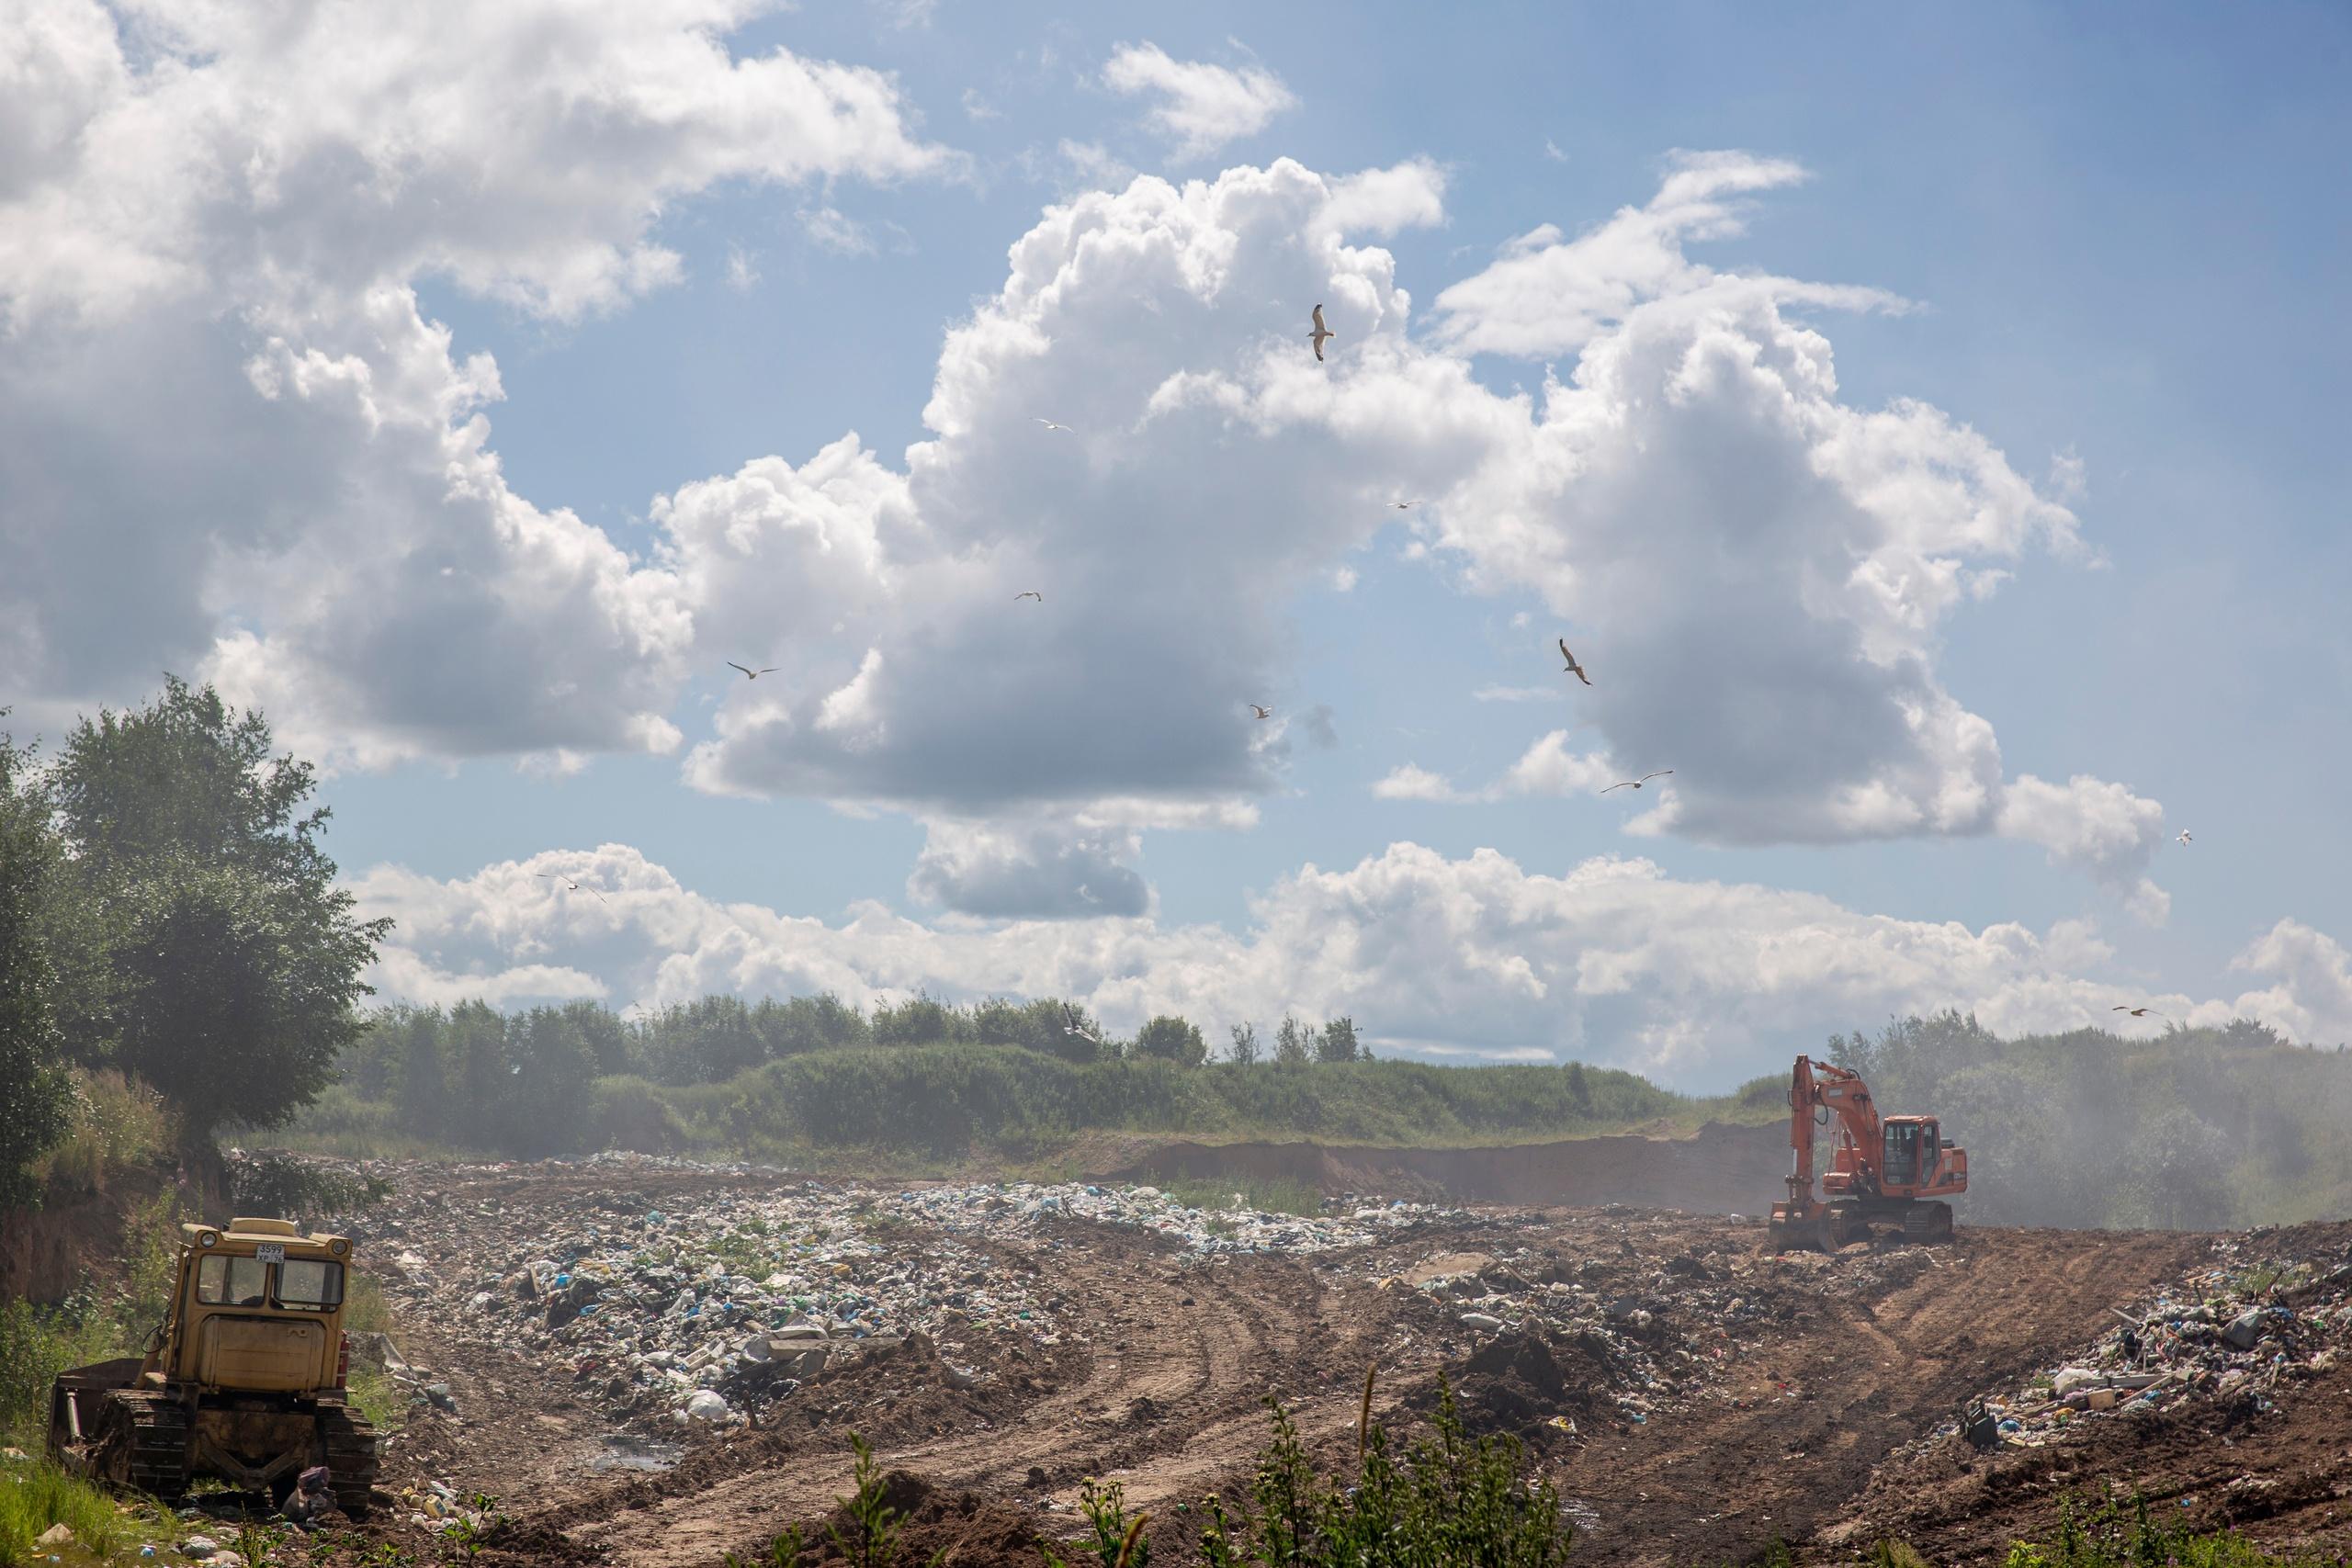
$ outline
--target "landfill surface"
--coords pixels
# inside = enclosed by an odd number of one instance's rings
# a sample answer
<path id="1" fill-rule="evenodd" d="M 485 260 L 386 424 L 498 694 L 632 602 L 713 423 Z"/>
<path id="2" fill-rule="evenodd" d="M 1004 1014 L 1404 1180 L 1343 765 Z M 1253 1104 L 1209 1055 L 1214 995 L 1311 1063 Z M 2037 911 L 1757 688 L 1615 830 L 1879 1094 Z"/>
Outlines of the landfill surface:
<path id="1" fill-rule="evenodd" d="M 2333 1490 L 2352 1470 L 2341 1413 L 2352 1356 L 2352 1226 L 2229 1235 L 2001 1230 L 1965 1225 L 1951 1247 L 1856 1246 L 1837 1256 L 1764 1254 L 1760 1221 L 1652 1210 L 1488 1207 L 1335 1192 L 1317 1217 L 1187 1206 L 1149 1185 L 854 1184 L 758 1168 L 605 1156 L 542 1165 L 372 1165 L 398 1184 L 391 1201 L 347 1220 L 392 1312 L 394 1331 L 359 1347 L 411 1403 L 384 1458 L 379 1537 L 446 1532 L 488 1494 L 511 1524 L 482 1561 L 713 1564 L 824 1516 L 847 1487 L 853 1432 L 874 1444 L 925 1540 L 962 1563 L 1041 1563 L 1035 1543 L 1076 1538 L 1080 1481 L 1114 1477 L 1153 1517 L 1156 1562 L 1196 1560 L 1188 1508 L 1246 1483 L 1278 1395 L 1319 1459 L 1351 1459 L 1365 1368 L 1382 1422 L 1409 1427 L 1450 1381 L 1473 1428 L 1515 1435 L 1566 1498 L 1580 1562 L 1744 1562 L 1786 1540 L 1803 1560 L 1848 1561 L 1885 1534 L 1914 1540 L 1938 1562 L 2003 1554 L 2007 1530 L 2040 1529 L 2056 1496 L 2179 1476 L 2193 1515 L 2343 1548 Z M 2228 1484 L 2266 1443 L 2279 1449 L 2279 1477 Z M 2334 1419 L 2324 1456 L 2288 1435 Z"/>

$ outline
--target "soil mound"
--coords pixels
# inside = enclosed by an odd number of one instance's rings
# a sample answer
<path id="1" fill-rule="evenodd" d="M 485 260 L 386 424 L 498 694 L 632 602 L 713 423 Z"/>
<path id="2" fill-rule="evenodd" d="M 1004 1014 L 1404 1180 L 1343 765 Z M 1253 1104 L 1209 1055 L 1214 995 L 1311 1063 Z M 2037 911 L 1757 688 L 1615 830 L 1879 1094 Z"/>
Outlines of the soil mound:
<path id="1" fill-rule="evenodd" d="M 1508 1433 L 1532 1449 L 1544 1450 L 1570 1434 L 1555 1421 L 1563 1417 L 1580 1426 L 1608 1401 L 1610 1390 L 1624 1385 L 1628 1374 L 1618 1353 L 1596 1334 L 1558 1335 L 1522 1332 L 1502 1336 L 1479 1347 L 1464 1362 L 1453 1388 L 1458 1412 L 1467 1429 L 1476 1433 Z M 1425 1415 L 1434 1412 L 1439 1400 L 1434 1388 L 1422 1388 L 1408 1400 L 1408 1407 Z"/>

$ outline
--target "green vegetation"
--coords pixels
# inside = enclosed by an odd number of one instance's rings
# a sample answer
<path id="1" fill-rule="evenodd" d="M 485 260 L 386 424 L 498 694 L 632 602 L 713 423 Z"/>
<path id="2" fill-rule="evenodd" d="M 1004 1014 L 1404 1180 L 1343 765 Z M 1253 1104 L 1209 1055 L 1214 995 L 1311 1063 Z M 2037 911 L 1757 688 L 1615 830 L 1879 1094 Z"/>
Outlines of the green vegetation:
<path id="1" fill-rule="evenodd" d="M 1469 1437 L 1461 1424 L 1451 1391 L 1442 1383 L 1440 1404 L 1430 1429 L 1396 1457 L 1381 1425 L 1367 1421 L 1362 1453 L 1353 1476 L 1317 1476 L 1287 1413 L 1269 1397 L 1274 1437 L 1259 1460 L 1250 1496 L 1231 1507 L 1215 1495 L 1207 1499 L 1200 1549 L 1210 1568 L 1332 1568 L 1371 1562 L 1481 1563 L 1498 1568 L 1548 1568 L 1566 1561 L 1573 1534 L 1551 1483 L 1529 1474 L 1518 1442 L 1508 1437 Z"/>
<path id="2" fill-rule="evenodd" d="M 2341 1557 L 2309 1551 L 2273 1551 L 2233 1531 L 2198 1531 L 2182 1523 L 2168 1524 L 2153 1517 L 2145 1498 L 2135 1495 L 2130 1501 L 2109 1500 L 2082 1517 L 2074 1498 L 2063 1500 L 2054 1530 L 2046 1540 L 2013 1542 L 2005 1561 L 2006 1568 L 2302 1568 L 2341 1563 Z M 1937 1568 L 1933 1562 L 1905 1543 L 1882 1540 L 1866 1559 L 1872 1568 Z M 1791 1561 L 1785 1546 L 1767 1557 L 1768 1563 Z"/>
<path id="3" fill-rule="evenodd" d="M 36 1201 L 46 1193 L 96 1188 L 108 1169 L 153 1157 L 167 1139 L 198 1150 L 232 1114 L 249 1128 L 279 1124 L 329 1084 L 337 1056 L 362 1031 L 360 977 L 389 924 L 357 920 L 318 840 L 328 813 L 304 807 L 315 785 L 310 764 L 271 753 L 270 730 L 258 714 L 235 715 L 215 694 L 166 676 L 165 691 L 145 708 L 81 721 L 46 764 L 0 734 L 0 1208 Z"/>
<path id="4" fill-rule="evenodd" d="M 714 998 L 632 1022 L 585 1002 L 502 1017 L 482 1004 L 381 1010 L 345 1060 L 345 1080 L 297 1119 L 280 1141 L 298 1148 L 350 1155 L 440 1148 L 535 1157 L 616 1147 L 790 1158 L 818 1151 L 911 1156 L 951 1163 L 976 1149 L 1023 1159 L 1088 1131 L 1121 1131 L 1222 1137 L 1306 1137 L 1404 1145 L 1495 1143 L 1781 1114 L 1778 1089 L 1761 1108 L 1738 1096 L 1701 1100 L 1669 1093 L 1632 1074 L 1595 1067 L 1509 1066 L 1456 1069 L 1364 1056 L 1261 1066 L 1191 1059 L 1199 1034 L 1182 1020 L 1154 1021 L 1173 1055 L 1132 1047 L 1069 1053 L 967 1036 L 985 1011 L 927 1004 L 949 1039 L 888 1046 L 830 997 L 747 1007 L 731 998 Z M 804 1049 L 774 1024 L 822 1009 L 856 1043 Z M 727 1078 L 705 1081 L 696 1072 L 747 1061 Z M 1352 1041 L 1353 1026 L 1343 1019 L 1331 1028 L 1340 1042 Z M 1021 1019 L 1042 1010 L 1006 1008 L 1003 1015 Z"/>
<path id="5" fill-rule="evenodd" d="M 70 1090 L 59 1059 L 61 1038 L 54 1013 L 55 973 L 41 938 L 40 917 L 56 884 L 59 851 L 47 825 L 44 802 L 29 778 L 30 755 L 0 734 L 0 1205 L 18 1204 L 35 1198 L 40 1188 L 26 1172 L 34 1160 L 65 1135 L 71 1119 Z"/>
<path id="6" fill-rule="evenodd" d="M 2346 1213 L 2352 1195 L 2352 1054 L 2300 1047 L 2262 1025 L 2239 1020 L 2223 1029 L 2173 1030 L 2153 1040 L 2124 1039 L 2096 1029 L 2006 1040 L 1981 1028 L 1973 1018 L 1951 1012 L 1891 1022 L 1873 1038 L 1859 1032 L 1829 1041 L 1829 1058 L 1864 1073 L 1883 1111 L 1934 1113 L 1972 1157 L 1967 1218 L 1987 1224 L 2217 1228 L 2252 1223 L 2292 1223 Z"/>
<path id="7" fill-rule="evenodd" d="M 104 1560 L 123 1548 L 148 1540 L 166 1540 L 175 1533 L 171 1518 L 152 1506 L 122 1512 L 113 1495 L 68 1475 L 43 1459 L 0 1465 L 0 1568 L 47 1562 L 50 1548 L 35 1548 L 34 1541 L 60 1522 L 72 1529 L 75 1539 L 96 1560 Z"/>
<path id="8" fill-rule="evenodd" d="M 1237 1192 L 1245 1200 L 1242 1206 L 1257 1212 L 1315 1215 L 1322 1212 L 1321 1195 L 1314 1186 L 1299 1180 L 1237 1176 L 1227 1178 L 1160 1179 L 1157 1182 L 1172 1197 L 1190 1207 L 1216 1212 L 1230 1207 Z"/>
<path id="9" fill-rule="evenodd" d="M 99 1190 L 112 1174 L 134 1167 L 148 1165 L 171 1153 L 174 1133 L 162 1096 L 152 1089 L 112 1070 L 92 1070 L 77 1066 L 66 1069 L 70 1098 L 68 1124 L 63 1137 L 33 1163 L 32 1173 L 44 1194 Z"/>

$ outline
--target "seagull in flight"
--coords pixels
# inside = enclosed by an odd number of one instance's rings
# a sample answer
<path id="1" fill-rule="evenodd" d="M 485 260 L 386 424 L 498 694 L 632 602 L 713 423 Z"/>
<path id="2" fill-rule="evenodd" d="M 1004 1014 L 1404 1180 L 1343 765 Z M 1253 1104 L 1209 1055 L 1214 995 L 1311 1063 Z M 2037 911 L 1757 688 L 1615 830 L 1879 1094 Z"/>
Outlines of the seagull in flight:
<path id="1" fill-rule="evenodd" d="M 1673 769 L 1658 771 L 1644 775 L 1640 779 L 1633 781 L 1623 781 L 1613 784 L 1598 793 L 1604 795 L 1617 788 L 1630 787 L 1639 790 L 1651 779 L 1660 776 L 1671 775 Z"/>
<path id="2" fill-rule="evenodd" d="M 1418 501 L 1410 500 L 1395 501 L 1388 504 L 1395 510 L 1407 510 L 1417 504 Z"/>
<path id="3" fill-rule="evenodd" d="M 1328 330 L 1325 324 L 1322 304 L 1318 303 L 1312 311 L 1313 328 L 1309 334 L 1317 360 L 1321 363 L 1324 359 L 1323 343 L 1337 335 Z"/>
<path id="4" fill-rule="evenodd" d="M 1250 705 L 1252 708 L 1255 717 L 1260 720 L 1270 719 L 1272 716 L 1272 709 L 1253 703 Z"/>
<path id="5" fill-rule="evenodd" d="M 1041 592 L 1036 591 L 1024 591 L 1015 594 L 1015 604 L 1024 599 L 1035 599 L 1042 604 L 1043 600 Z"/>
<path id="6" fill-rule="evenodd" d="M 1033 422 L 1041 423 L 1050 432 L 1056 431 L 1074 433 L 1073 428 L 1039 416 L 1033 416 Z"/>
<path id="7" fill-rule="evenodd" d="M 2177 841 L 2185 845 L 2192 842 L 2192 836 L 2188 830 L 2184 829 L 2177 836 Z"/>
<path id="8" fill-rule="evenodd" d="M 537 878 L 562 882 L 567 890 L 574 892 L 586 891 L 598 897 L 601 902 L 609 903 L 598 890 L 566 876 L 553 874 L 534 874 Z"/>
<path id="9" fill-rule="evenodd" d="M 2126 1013 L 2134 1019 L 2154 1016 L 2169 1023 L 2174 1021 L 2169 1017 L 2148 1007 L 2132 1007 L 2118 1004 L 2111 1010 Z"/>
<path id="10" fill-rule="evenodd" d="M 759 675 L 777 671 L 781 667 L 765 667 L 756 670 L 730 661 L 725 661 L 730 667 L 740 671 L 749 680 L 756 680 Z"/>
<path id="11" fill-rule="evenodd" d="M 1098 1035 L 1081 1025 L 1079 1013 L 1066 1001 L 1064 1005 L 1065 1020 L 1065 1032 L 1067 1035 L 1100 1043 Z"/>
<path id="12" fill-rule="evenodd" d="M 1590 687 L 1592 683 L 1581 665 L 1577 662 L 1562 637 L 1557 643 L 1566 661 L 1566 672 L 1573 673 L 1584 683 Z"/>

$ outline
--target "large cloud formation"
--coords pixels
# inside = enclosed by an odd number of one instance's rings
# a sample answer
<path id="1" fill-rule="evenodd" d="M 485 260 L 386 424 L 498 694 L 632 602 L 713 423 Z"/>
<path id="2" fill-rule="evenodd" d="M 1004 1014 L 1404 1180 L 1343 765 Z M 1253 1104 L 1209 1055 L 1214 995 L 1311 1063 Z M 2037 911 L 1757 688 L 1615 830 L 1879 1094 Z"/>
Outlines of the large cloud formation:
<path id="1" fill-rule="evenodd" d="M 1788 163 L 1726 152 L 1677 158 L 1655 197 L 1574 239 L 1546 225 L 1444 292 L 1421 325 L 1382 236 L 1444 220 L 1444 175 L 1425 162 L 1334 178 L 1284 159 L 1179 185 L 1149 176 L 1054 206 L 1011 248 L 1004 283 L 946 336 L 918 442 L 895 461 L 850 434 L 812 455 L 762 456 L 653 499 L 647 556 L 509 488 L 489 437 L 499 373 L 419 311 L 413 284 L 428 276 L 559 321 L 618 308 L 680 272 L 657 227 L 664 210 L 722 180 L 895 179 L 953 172 L 956 155 L 922 141 L 888 75 L 778 51 L 739 59 L 724 41 L 763 1 L 230 7 L 52 0 L 17 15 L 3 58 L 31 62 L 0 107 L 0 673 L 27 715 L 136 694 L 160 665 L 207 673 L 332 765 L 507 754 L 571 768 L 597 752 L 674 750 L 687 672 L 753 652 L 780 673 L 732 688 L 684 762 L 696 788 L 908 809 L 932 826 L 913 890 L 953 908 L 1015 915 L 1141 910 L 1136 831 L 1175 816 L 1241 821 L 1288 766 L 1287 716 L 1259 726 L 1246 705 L 1288 689 L 1291 604 L 1388 525 L 1387 497 L 1420 495 L 1415 547 L 1472 591 L 1536 600 L 1570 633 L 1599 683 L 1499 781 L 1466 787 L 1418 769 L 1386 792 L 1443 798 L 1581 788 L 1614 771 L 1678 770 L 1636 830 L 1747 843 L 1999 832 L 2033 841 L 2162 909 L 2143 874 L 2161 812 L 2114 783 L 2006 778 L 1991 723 L 1949 694 L 1935 669 L 1939 626 L 2036 549 L 2077 554 L 2075 519 L 1967 426 L 1914 401 L 1867 412 L 1840 401 L 1829 345 L 1805 312 L 1894 305 L 1878 290 L 1714 271 L 1687 251 L 1738 233 L 1743 203 L 1801 176 Z M 1532 395 L 1492 391 L 1473 371 L 1490 354 L 1577 357 Z M 1119 55 L 1120 81 L 1185 104 L 1191 70 L 1141 46 Z M 1338 337 L 1325 364 L 1304 353 L 1305 307 L 1321 300 Z"/>
<path id="2" fill-rule="evenodd" d="M 952 155 L 915 140 L 888 76 L 778 51 L 735 59 L 721 39 L 774 0 L 653 0 L 650 3 L 213 5 L 41 0 L 0 17 L 0 60 L 17 67 L 0 100 L 0 684 L 61 705 L 141 690 L 159 665 L 211 673 L 332 761 L 664 749 L 693 621 L 673 590 L 569 512 L 543 512 L 506 487 L 479 411 L 501 396 L 495 366 L 421 317 L 412 285 L 427 276 L 558 321 L 611 310 L 680 276 L 680 259 L 650 236 L 665 206 L 722 180 L 892 179 L 951 168 Z"/>
<path id="3" fill-rule="evenodd" d="M 929 925 L 865 903 L 836 923 L 698 897 L 628 845 L 547 852 L 447 882 L 380 866 L 355 883 L 363 914 L 393 916 L 399 927 L 372 977 L 388 998 L 442 1003 L 485 993 L 511 1002 L 583 996 L 657 1006 L 716 990 L 753 996 L 831 990 L 857 1004 L 924 987 L 945 997 L 1072 996 L 1123 1031 L 1162 1010 L 1182 1013 L 1221 1036 L 1226 1024 L 1352 1013 L 1382 1055 L 1504 1060 L 1583 1059 L 1633 1067 L 1680 1087 L 1718 1088 L 1774 1066 L 1828 1031 L 1957 1005 L 2002 1032 L 2116 1025 L 2120 1001 L 2207 1023 L 2252 1014 L 2323 1043 L 2352 1034 L 2352 960 L 2329 938 L 2288 921 L 2247 949 L 2238 964 L 2277 983 L 2232 999 L 2154 996 L 2099 976 L 2110 952 L 2074 921 L 2040 934 L 2018 925 L 1966 926 L 1860 915 L 1822 897 L 1746 885 L 1675 879 L 1643 859 L 1597 856 L 1555 877 L 1532 874 L 1491 849 L 1456 859 L 1400 842 L 1344 870 L 1300 869 L 1252 901 L 1248 930 L 1165 925 L 1150 918 Z M 559 873 L 600 889 L 601 899 L 568 894 L 536 873 Z"/>

